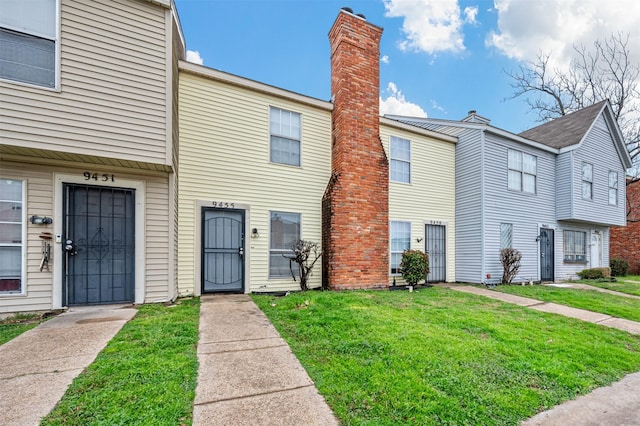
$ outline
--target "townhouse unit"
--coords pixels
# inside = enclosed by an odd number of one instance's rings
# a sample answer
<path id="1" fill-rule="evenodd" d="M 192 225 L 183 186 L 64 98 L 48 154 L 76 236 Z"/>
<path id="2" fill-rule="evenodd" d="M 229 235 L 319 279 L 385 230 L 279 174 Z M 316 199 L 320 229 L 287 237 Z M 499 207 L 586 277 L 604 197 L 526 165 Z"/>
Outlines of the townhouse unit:
<path id="1" fill-rule="evenodd" d="M 619 259 L 624 260 L 629 264 L 628 273 L 631 274 L 640 275 L 640 179 L 627 176 L 626 194 L 627 222 L 626 226 L 617 227 L 611 228 L 610 243 L 610 255 L 611 259 Z"/>
<path id="2" fill-rule="evenodd" d="M 585 268 L 607 266 L 609 262 L 609 227 L 625 225 L 625 170 L 632 165 L 622 137 L 608 101 L 603 101 L 516 135 L 490 125 L 490 121 L 472 111 L 462 121 L 390 117 L 418 127 L 453 135 L 458 138 L 456 149 L 456 279 L 463 282 L 481 283 L 501 277 L 502 267 L 499 256 L 501 248 L 517 248 L 522 254 L 521 267 L 516 281 L 551 281 L 577 277 L 576 273 Z"/>
<path id="3" fill-rule="evenodd" d="M 172 300 L 176 297 L 177 183 L 177 62 L 184 57 L 184 39 L 171 0 L 6 0 L 0 9 L 0 312 L 42 310 L 77 305 L 133 302 L 142 303 Z"/>
<path id="4" fill-rule="evenodd" d="M 286 255 L 294 241 L 301 239 L 322 243 L 323 256 L 314 269 L 309 286 L 342 289 L 386 287 L 399 279 L 397 268 L 402 250 L 411 247 L 432 252 L 432 280 L 455 280 L 455 201 L 454 197 L 455 137 L 419 128 L 379 116 L 379 41 L 382 30 L 348 11 L 341 10 L 330 33 L 333 102 L 316 99 L 195 64 L 180 61 L 179 245 L 179 287 L 181 295 L 215 292 L 274 292 L 300 289 L 298 280 L 294 279 Z"/>

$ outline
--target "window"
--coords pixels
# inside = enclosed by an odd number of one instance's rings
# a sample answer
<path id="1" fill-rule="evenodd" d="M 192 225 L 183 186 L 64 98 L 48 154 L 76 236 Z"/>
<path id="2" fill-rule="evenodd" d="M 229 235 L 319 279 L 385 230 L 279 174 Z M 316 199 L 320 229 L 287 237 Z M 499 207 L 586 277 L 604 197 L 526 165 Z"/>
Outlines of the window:
<path id="1" fill-rule="evenodd" d="M 390 178 L 392 181 L 410 183 L 410 171 L 411 149 L 409 140 L 391 136 L 390 141 Z"/>
<path id="2" fill-rule="evenodd" d="M 592 192 L 593 184 L 593 168 L 592 164 L 586 163 L 582 163 L 582 195 L 583 199 L 592 199 L 593 195 L 593 190 Z"/>
<path id="3" fill-rule="evenodd" d="M 0 78 L 52 88 L 56 86 L 57 14 L 57 0 L 2 0 L 0 8 Z"/>
<path id="4" fill-rule="evenodd" d="M 609 171 L 609 182 L 608 186 L 609 186 L 608 196 L 609 204 L 612 205 L 618 205 L 618 173 L 613 171 Z"/>
<path id="5" fill-rule="evenodd" d="M 292 253 L 291 249 L 293 244 L 300 239 L 300 234 L 301 215 L 297 213 L 275 212 L 270 212 L 270 240 L 269 263 L 269 278 L 291 278 L 291 271 L 288 258 L 282 256 Z M 295 267 L 293 273 L 298 273 Z"/>
<path id="6" fill-rule="evenodd" d="M 512 248 L 513 230 L 513 225 L 510 223 L 500 223 L 500 250 L 507 248 Z"/>
<path id="7" fill-rule="evenodd" d="M 565 230 L 563 233 L 564 241 L 564 262 L 586 262 L 586 232 L 576 231 L 569 231 Z"/>
<path id="8" fill-rule="evenodd" d="M 391 221 L 390 224 L 390 260 L 391 274 L 399 274 L 398 270 L 400 265 L 403 251 L 410 249 L 411 235 L 411 222 Z"/>
<path id="9" fill-rule="evenodd" d="M 537 159 L 537 157 L 529 154 L 510 149 L 508 151 L 508 189 L 518 191 L 536 194 Z"/>
<path id="10" fill-rule="evenodd" d="M 300 161 L 301 117 L 299 113 L 292 112 L 277 108 L 271 106 L 270 111 L 270 162 L 300 166 Z"/>
<path id="11" fill-rule="evenodd" d="M 24 228 L 23 217 L 23 182 L 18 180 L 0 179 L 0 294 L 15 293 L 22 293 L 22 286 L 23 232 Z"/>

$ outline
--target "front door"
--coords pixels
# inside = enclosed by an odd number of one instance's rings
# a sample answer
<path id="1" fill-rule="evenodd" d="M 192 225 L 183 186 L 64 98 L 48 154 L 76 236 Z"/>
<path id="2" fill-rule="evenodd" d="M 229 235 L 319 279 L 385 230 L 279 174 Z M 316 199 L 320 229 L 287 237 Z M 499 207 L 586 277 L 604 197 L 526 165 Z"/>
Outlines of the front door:
<path id="1" fill-rule="evenodd" d="M 601 256 L 602 258 L 601 238 L 600 234 L 592 233 L 591 238 L 591 251 L 590 256 L 591 258 L 590 263 L 592 268 L 598 267 L 602 267 Z"/>
<path id="2" fill-rule="evenodd" d="M 135 279 L 135 190 L 118 188 L 83 185 L 64 184 L 64 222 L 63 226 L 64 272 L 63 300 L 67 306 L 78 305 L 124 303 L 134 302 Z"/>
<path id="3" fill-rule="evenodd" d="M 554 232 L 552 229 L 540 228 L 540 277 L 541 281 L 554 281 L 555 277 L 554 270 Z"/>
<path id="4" fill-rule="evenodd" d="M 425 250 L 429 257 L 429 268 L 430 270 L 427 276 L 427 282 L 441 282 L 446 281 L 446 227 L 442 225 L 425 225 Z"/>
<path id="5" fill-rule="evenodd" d="M 202 215 L 202 293 L 219 292 L 229 292 L 242 293 L 244 289 L 244 226 L 245 214 L 243 210 L 203 208 Z"/>

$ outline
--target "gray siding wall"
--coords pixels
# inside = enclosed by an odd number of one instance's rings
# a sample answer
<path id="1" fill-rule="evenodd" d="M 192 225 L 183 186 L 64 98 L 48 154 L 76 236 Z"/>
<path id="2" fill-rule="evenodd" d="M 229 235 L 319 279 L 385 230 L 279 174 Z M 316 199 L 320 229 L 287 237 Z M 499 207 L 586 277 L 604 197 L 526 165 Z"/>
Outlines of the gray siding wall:
<path id="1" fill-rule="evenodd" d="M 456 157 L 455 161 L 456 173 L 456 230 L 455 234 L 456 242 L 455 266 L 456 274 L 456 281 L 463 282 L 480 282 L 482 278 L 482 225 L 481 221 L 482 201 L 482 185 L 481 156 L 482 134 L 480 130 L 469 129 L 460 134 L 458 143 L 456 147 Z"/>
<path id="2" fill-rule="evenodd" d="M 593 266 L 591 256 L 591 236 L 594 231 L 599 231 L 602 239 L 601 245 L 602 253 L 602 266 L 609 266 L 609 228 L 601 226 L 590 226 L 580 222 L 562 222 L 557 225 L 555 236 L 555 272 L 556 280 L 560 280 L 573 279 L 577 278 L 577 272 Z M 586 232 L 587 242 L 586 251 L 587 259 L 587 263 L 564 263 L 564 239 L 563 230 Z"/>
<path id="3" fill-rule="evenodd" d="M 573 188 L 573 194 L 574 210 L 572 219 L 612 226 L 626 226 L 625 195 L 625 172 L 611 136 L 609 129 L 603 117 L 600 116 L 580 147 L 575 150 L 573 169 L 574 173 Z M 582 165 L 584 161 L 593 165 L 593 200 L 582 199 Z M 616 171 L 618 175 L 618 205 L 614 206 L 608 203 L 608 177 L 609 171 Z"/>
<path id="4" fill-rule="evenodd" d="M 573 173 L 574 169 L 573 164 L 573 151 L 569 151 L 558 155 L 556 159 L 556 216 L 557 220 L 566 220 L 572 218 L 573 210 L 572 206 L 573 192 L 573 187 L 572 183 L 574 180 Z"/>
<path id="5" fill-rule="evenodd" d="M 553 228 L 555 223 L 555 202 L 556 192 L 555 183 L 556 179 L 555 170 L 556 159 L 554 154 L 508 140 L 491 134 L 487 134 L 485 149 L 485 207 L 484 236 L 485 270 L 483 274 L 489 273 L 496 278 L 500 278 L 502 274 L 502 267 L 499 256 L 500 250 L 500 223 L 509 223 L 513 224 L 513 247 L 519 250 L 522 254 L 521 268 L 518 276 L 524 279 L 535 279 L 539 278 L 538 245 L 536 238 L 540 224 Z M 537 156 L 537 194 L 508 190 L 508 152 L 509 148 Z"/>

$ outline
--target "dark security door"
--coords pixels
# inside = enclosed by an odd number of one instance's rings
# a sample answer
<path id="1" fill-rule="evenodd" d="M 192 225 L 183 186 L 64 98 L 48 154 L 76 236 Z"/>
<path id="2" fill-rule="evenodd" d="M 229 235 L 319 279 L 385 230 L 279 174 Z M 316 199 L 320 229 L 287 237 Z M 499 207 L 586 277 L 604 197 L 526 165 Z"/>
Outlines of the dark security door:
<path id="1" fill-rule="evenodd" d="M 202 221 L 202 292 L 236 292 L 240 293 L 244 291 L 244 210 L 203 208 Z"/>
<path id="2" fill-rule="evenodd" d="M 425 225 L 425 250 L 429 256 L 429 265 L 430 271 L 427 276 L 427 282 L 441 282 L 446 281 L 446 227 L 442 225 Z"/>
<path id="3" fill-rule="evenodd" d="M 134 301 L 135 278 L 135 190 L 119 188 L 64 184 L 64 212 L 63 247 L 65 255 L 63 299 L 67 305 L 130 303 Z"/>
<path id="4" fill-rule="evenodd" d="M 540 228 L 540 264 L 541 272 L 540 270 L 541 281 L 554 281 L 554 231 L 551 229 Z"/>

